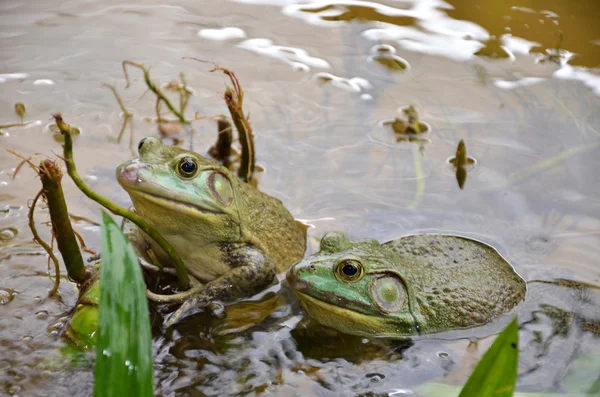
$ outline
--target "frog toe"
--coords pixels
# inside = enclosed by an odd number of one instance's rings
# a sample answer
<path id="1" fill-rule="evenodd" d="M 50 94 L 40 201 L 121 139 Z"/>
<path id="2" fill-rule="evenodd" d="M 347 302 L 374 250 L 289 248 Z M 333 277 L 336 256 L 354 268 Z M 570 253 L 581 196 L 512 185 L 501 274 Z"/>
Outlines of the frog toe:
<path id="1" fill-rule="evenodd" d="M 192 313 L 188 313 L 196 309 L 198 309 L 206 307 L 209 304 L 198 298 L 190 298 L 182 304 L 182 306 L 173 313 L 168 319 L 165 325 L 167 329 Z"/>

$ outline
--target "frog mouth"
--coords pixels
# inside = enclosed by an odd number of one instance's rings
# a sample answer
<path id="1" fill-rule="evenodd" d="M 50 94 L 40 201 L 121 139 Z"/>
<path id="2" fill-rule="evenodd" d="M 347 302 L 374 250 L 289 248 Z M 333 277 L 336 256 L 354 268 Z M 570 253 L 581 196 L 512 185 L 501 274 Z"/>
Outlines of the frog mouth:
<path id="1" fill-rule="evenodd" d="M 189 212 L 189 210 L 201 212 L 203 214 L 207 214 L 220 215 L 224 214 L 224 212 L 202 207 L 198 205 L 168 197 L 162 196 L 144 191 L 136 190 L 135 194 L 140 196 L 144 199 L 148 201 L 152 202 L 162 207 L 171 208 L 179 212 L 184 214 Z"/>
<path id="2" fill-rule="evenodd" d="M 371 337 L 396 338 L 410 336 L 415 336 L 419 334 L 416 324 L 412 324 L 404 328 L 404 332 L 400 331 L 399 326 L 394 319 L 389 319 L 384 317 L 364 314 L 328 303 L 298 291 L 294 290 L 295 293 L 299 298 L 310 317 L 325 326 L 347 333 L 345 330 L 352 330 L 352 334 L 362 335 Z"/>

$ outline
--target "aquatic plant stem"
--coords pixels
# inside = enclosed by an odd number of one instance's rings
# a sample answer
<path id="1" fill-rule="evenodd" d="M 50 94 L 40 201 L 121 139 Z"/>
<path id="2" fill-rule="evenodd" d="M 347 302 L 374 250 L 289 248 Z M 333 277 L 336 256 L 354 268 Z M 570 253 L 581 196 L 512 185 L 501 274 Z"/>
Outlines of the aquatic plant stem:
<path id="1" fill-rule="evenodd" d="M 235 126 L 238 131 L 240 143 L 242 148 L 240 167 L 238 171 L 238 176 L 246 182 L 250 182 L 255 168 L 255 155 L 254 138 L 252 129 L 248 119 L 244 114 L 243 109 L 243 103 L 244 93 L 236 77 L 232 72 L 225 68 L 219 67 L 215 67 L 210 72 L 219 70 L 228 75 L 233 85 L 233 89 L 228 86 L 224 94 L 224 99 L 230 113 Z"/>
<path id="2" fill-rule="evenodd" d="M 217 141 L 213 146 L 209 148 L 209 154 L 215 159 L 222 163 L 225 167 L 229 168 L 231 163 L 230 159 L 231 153 L 231 146 L 233 139 L 232 131 L 232 127 L 229 121 L 225 117 L 221 117 L 217 119 L 218 131 L 218 137 Z"/>
<path id="3" fill-rule="evenodd" d="M 34 215 L 34 211 L 36 204 L 40 197 L 43 193 L 44 189 L 42 188 L 36 195 L 33 200 L 30 207 L 28 214 L 29 226 L 32 233 L 35 241 L 46 251 L 53 262 L 55 267 L 55 277 L 53 289 L 49 292 L 49 296 L 54 296 L 58 291 L 59 286 L 60 282 L 60 268 L 58 260 L 54 254 L 50 246 L 44 241 L 40 237 L 35 226 Z"/>
<path id="4" fill-rule="evenodd" d="M 415 170 L 416 186 L 415 198 L 408 208 L 413 209 L 417 208 L 420 204 L 424 195 L 425 189 L 425 178 L 422 167 L 421 158 L 421 153 L 416 145 L 412 145 L 412 153 Z"/>
<path id="5" fill-rule="evenodd" d="M 209 72 L 221 71 L 228 76 L 234 88 L 227 86 L 224 96 L 224 99 L 232 118 L 234 124 L 238 132 L 240 142 L 242 149 L 240 166 L 238 170 L 238 177 L 245 182 L 250 182 L 255 169 L 255 156 L 254 135 L 248 118 L 243 111 L 243 104 L 244 92 L 235 74 L 227 68 L 221 67 L 213 63 L 214 67 Z M 190 59 L 205 63 L 211 63 L 200 59 L 192 57 L 186 57 L 183 59 Z"/>
<path id="6" fill-rule="evenodd" d="M 124 117 L 123 123 L 117 139 L 117 143 L 120 143 L 125 130 L 127 124 L 133 116 L 133 114 L 127 110 L 119 94 L 114 86 L 106 83 L 102 83 L 103 86 L 109 88 L 113 93 L 123 113 Z"/>
<path id="7" fill-rule="evenodd" d="M 20 123 L 15 123 L 3 125 L 0 125 L 0 129 L 4 129 L 21 126 L 26 126 L 32 123 L 33 122 L 18 122 Z"/>
<path id="8" fill-rule="evenodd" d="M 65 140 L 64 145 L 64 160 L 66 164 L 68 174 L 76 185 L 86 196 L 95 201 L 116 215 L 126 218 L 135 224 L 159 245 L 165 251 L 172 261 L 174 266 L 180 283 L 183 288 L 189 288 L 189 278 L 184 264 L 178 254 L 162 235 L 148 224 L 146 221 L 133 212 L 128 210 L 113 203 L 97 193 L 84 183 L 77 171 L 73 158 L 73 143 L 71 134 L 72 127 L 63 121 L 61 114 L 53 114 L 56 124 L 64 136 Z"/>
<path id="9" fill-rule="evenodd" d="M 169 100 L 152 81 L 150 78 L 149 69 L 143 65 L 132 61 L 123 61 L 122 66 L 127 83 L 127 88 L 130 84 L 126 66 L 129 65 L 138 68 L 142 70 L 144 75 L 144 79 L 147 86 L 157 97 L 157 101 L 162 100 L 172 113 L 184 124 L 188 124 L 190 123 L 186 120 L 182 111 L 181 112 L 176 109 Z M 182 106 L 182 110 L 186 108 Z"/>
<path id="10" fill-rule="evenodd" d="M 85 267 L 79 246 L 69 218 L 68 211 L 61 184 L 62 174 L 59 168 L 54 161 L 48 159 L 41 162 L 38 172 L 43 186 L 43 194 L 46 199 L 50 215 L 53 233 L 70 279 L 80 283 L 86 280 L 86 274 Z"/>
<path id="11" fill-rule="evenodd" d="M 182 115 L 185 114 L 185 110 L 187 106 L 191 93 L 190 92 L 187 88 L 187 84 L 183 73 L 180 73 L 181 86 L 179 86 L 178 90 L 180 98 L 180 112 Z"/>

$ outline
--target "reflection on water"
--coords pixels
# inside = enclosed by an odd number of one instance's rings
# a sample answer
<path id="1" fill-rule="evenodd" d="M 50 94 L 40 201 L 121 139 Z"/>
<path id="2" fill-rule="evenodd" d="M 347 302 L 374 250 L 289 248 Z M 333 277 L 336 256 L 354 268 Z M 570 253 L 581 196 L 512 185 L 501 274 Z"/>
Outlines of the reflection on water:
<path id="1" fill-rule="evenodd" d="M 305 71 L 309 71 L 311 67 L 326 69 L 330 68 L 329 63 L 323 59 L 309 56 L 307 51 L 299 48 L 284 46 L 273 45 L 272 41 L 268 39 L 250 39 L 239 44 L 239 47 L 246 49 L 259 54 L 268 56 L 283 60 L 293 66 L 296 70 Z"/>
<path id="2" fill-rule="evenodd" d="M 374 88 L 367 80 L 363 78 L 355 77 L 349 79 L 341 77 L 336 76 L 330 73 L 325 73 L 321 72 L 314 75 L 314 80 L 321 85 L 325 85 L 330 84 L 333 86 L 349 92 L 356 92 L 356 93 Z M 365 99 L 368 97 L 360 97 Z"/>
<path id="3" fill-rule="evenodd" d="M 241 39 L 246 37 L 245 32 L 241 29 L 233 27 L 225 27 L 227 28 L 215 29 L 202 29 L 198 32 L 198 36 L 202 38 L 210 39 L 215 40 L 224 40 Z"/>
<path id="4" fill-rule="evenodd" d="M 236 73 L 246 93 L 245 104 L 255 131 L 258 161 L 264 169 L 260 189 L 281 199 L 294 215 L 310 224 L 309 253 L 314 252 L 323 233 L 341 229 L 352 239 L 370 237 L 385 241 L 410 233 L 442 231 L 479 239 L 496 247 L 531 284 L 526 301 L 519 309 L 522 364 L 518 387 L 526 391 L 568 390 L 564 377 L 581 353 L 600 354 L 597 330 L 600 241 L 600 206 L 597 171 L 600 166 L 600 75 L 598 69 L 598 1 L 560 1 L 405 1 L 401 2 L 248 0 L 218 4 L 178 0 L 168 7 L 159 3 L 71 2 L 50 5 L 6 0 L 0 4 L 0 125 L 16 124 L 15 103 L 26 104 L 25 125 L 2 128 L 0 145 L 37 160 L 61 151 L 48 126 L 50 114 L 59 110 L 83 131 L 76 139 L 75 158 L 80 172 L 95 190 L 124 206 L 130 199 L 114 180 L 114 167 L 131 156 L 126 142 L 115 143 L 124 119 L 120 108 L 102 82 L 114 85 L 132 114 L 133 141 L 159 133 L 153 120 L 155 103 L 139 81 L 126 91 L 120 63 L 127 58 L 151 67 L 154 81 L 166 84 L 183 71 L 193 92 L 188 108 L 192 115 L 212 116 L 227 112 L 221 98 L 224 79 L 209 72 L 210 66 L 181 58 L 189 55 L 228 67 Z M 159 327 L 168 308 L 158 307 L 153 313 L 157 395 L 284 395 L 323 396 L 395 392 L 435 379 L 461 385 L 477 359 L 489 345 L 501 324 L 404 343 L 367 340 L 334 333 L 311 323 L 284 284 L 230 310 L 231 317 L 222 321 L 204 313 L 191 317 L 170 331 Z M 39 190 L 39 181 L 25 168 L 11 179 L 19 160 L 5 152 L 0 161 L 0 395 L 89 395 L 93 383 L 91 365 L 69 368 L 54 347 L 61 345 L 56 336 L 77 294 L 66 281 L 61 284 L 60 299 L 48 299 L 47 259 L 31 239 L 26 220 L 27 202 Z M 90 248 L 99 247 L 98 209 L 66 181 L 64 189 L 71 210 L 80 220 L 75 225 Z M 419 119 L 429 127 L 426 145 L 399 143 L 391 128 L 382 124 L 410 104 L 419 110 Z M 477 161 L 463 190 L 457 188 L 456 171 L 447 160 L 462 139 Z M 194 122 L 194 146 L 203 153 L 215 142 L 215 123 Z M 575 288 L 564 283 L 541 283 L 555 280 L 584 281 L 591 288 Z M 541 57 L 555 54 L 558 62 L 539 62 Z M 40 223 L 41 236 L 48 241 L 51 232 Z M 38 223 L 45 222 L 45 211 L 38 211 Z"/>
<path id="5" fill-rule="evenodd" d="M 510 36 L 521 38 L 535 43 L 531 50 L 537 53 L 545 53 L 547 49 L 552 49 L 556 47 L 560 31 L 563 37 L 559 46 L 577 55 L 570 61 L 571 65 L 597 67 L 600 63 L 600 53 L 598 46 L 592 41 L 600 37 L 600 26 L 595 22 L 600 14 L 600 4 L 593 0 L 587 0 L 575 2 L 568 2 L 557 0 L 514 0 L 510 2 L 498 0 L 484 2 L 459 0 L 448 0 L 453 7 L 446 12 L 452 18 L 471 21 L 483 27 L 492 35 L 497 37 Z"/>

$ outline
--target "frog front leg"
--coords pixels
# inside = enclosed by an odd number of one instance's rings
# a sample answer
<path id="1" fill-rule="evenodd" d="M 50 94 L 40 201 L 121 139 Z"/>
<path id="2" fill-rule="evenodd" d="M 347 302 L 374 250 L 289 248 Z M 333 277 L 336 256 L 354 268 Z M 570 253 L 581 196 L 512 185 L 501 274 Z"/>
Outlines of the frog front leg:
<path id="1" fill-rule="evenodd" d="M 207 283 L 204 288 L 188 298 L 177 311 L 173 313 L 166 323 L 166 327 L 170 327 L 182 319 L 187 312 L 196 308 L 205 308 L 213 303 L 229 302 L 242 298 L 251 296 L 270 286 L 276 275 L 276 266 L 273 260 L 255 247 L 246 245 L 232 250 L 229 254 L 232 269 L 225 274 Z"/>

